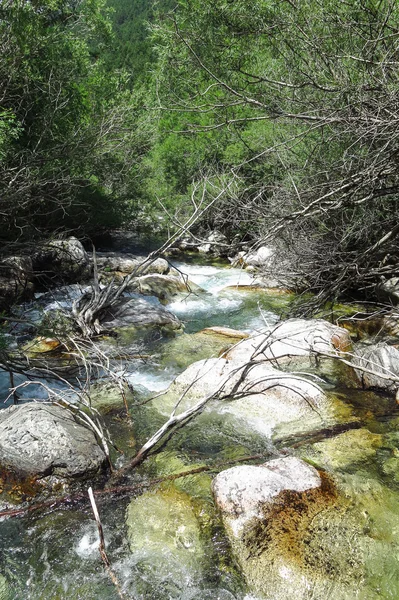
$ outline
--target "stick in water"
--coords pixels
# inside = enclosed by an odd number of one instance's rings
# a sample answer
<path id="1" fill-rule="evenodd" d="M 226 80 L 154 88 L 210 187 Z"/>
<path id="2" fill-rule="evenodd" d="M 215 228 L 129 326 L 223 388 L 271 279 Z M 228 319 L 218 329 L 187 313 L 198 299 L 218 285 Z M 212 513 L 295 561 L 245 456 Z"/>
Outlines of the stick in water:
<path id="1" fill-rule="evenodd" d="M 92 488 L 88 488 L 88 493 L 93 513 L 97 524 L 99 536 L 99 549 L 102 560 L 109 576 L 117 591 L 119 595 L 122 600 L 129 600 L 127 596 L 123 592 L 120 585 L 118 580 L 115 574 L 111 569 L 110 562 L 106 553 L 104 536 L 102 524 L 100 518 L 96 504 Z"/>

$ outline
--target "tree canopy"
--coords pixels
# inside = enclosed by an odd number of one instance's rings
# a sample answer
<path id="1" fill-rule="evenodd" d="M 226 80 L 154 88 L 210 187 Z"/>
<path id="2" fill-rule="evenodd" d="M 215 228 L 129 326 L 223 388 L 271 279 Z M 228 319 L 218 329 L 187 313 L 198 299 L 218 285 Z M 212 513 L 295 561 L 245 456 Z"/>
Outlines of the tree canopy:
<path id="1" fill-rule="evenodd" d="M 231 237 L 259 245 L 270 241 L 280 248 L 298 289 L 313 289 L 320 302 L 361 289 L 367 294 L 381 276 L 395 275 L 397 262 L 398 182 L 397 152 L 399 15 L 395 0 L 355 0 L 351 2 L 323 0 L 255 0 L 250 4 L 245 0 L 161 0 L 155 1 L 98 0 L 18 0 L 4 2 L 0 8 L 0 170 L 2 238 L 12 240 L 65 228 L 90 231 L 104 223 L 111 226 L 133 217 L 166 210 L 169 223 L 191 209 L 196 193 L 212 206 L 198 226 L 221 228 Z"/>

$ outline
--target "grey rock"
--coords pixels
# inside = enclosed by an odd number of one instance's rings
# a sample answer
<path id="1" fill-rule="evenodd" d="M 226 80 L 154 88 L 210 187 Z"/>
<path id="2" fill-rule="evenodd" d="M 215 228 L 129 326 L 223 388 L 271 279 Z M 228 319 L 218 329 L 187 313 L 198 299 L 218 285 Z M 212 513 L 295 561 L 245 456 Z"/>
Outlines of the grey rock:
<path id="1" fill-rule="evenodd" d="M 357 347 L 355 351 L 354 364 L 374 372 L 370 373 L 357 369 L 354 370 L 363 387 L 368 388 L 376 388 L 390 391 L 394 391 L 399 387 L 399 383 L 386 378 L 392 375 L 393 378 L 399 378 L 399 352 L 396 348 L 385 343 L 381 343 L 377 345 Z M 384 377 L 379 376 L 384 374 Z"/>
<path id="2" fill-rule="evenodd" d="M 222 233 L 218 231 L 212 231 L 207 237 L 205 243 L 198 246 L 198 251 L 202 253 L 210 253 L 216 256 L 227 256 L 229 252 L 230 248 L 227 237 Z"/>
<path id="3" fill-rule="evenodd" d="M 151 273 L 133 279 L 128 289 L 146 295 L 153 295 L 157 297 L 163 302 L 168 302 L 173 298 L 180 295 L 184 295 L 186 296 L 193 292 L 203 291 L 199 286 L 192 282 L 183 280 L 183 278 L 171 275 L 167 275 Z"/>
<path id="4" fill-rule="evenodd" d="M 376 287 L 376 294 L 378 299 L 382 302 L 389 302 L 390 304 L 397 305 L 399 302 L 399 277 L 395 277 L 383 281 L 379 283 Z"/>
<path id="5" fill-rule="evenodd" d="M 73 237 L 63 240 L 55 240 L 51 241 L 40 249 L 33 257 L 33 266 L 35 273 L 39 279 L 47 280 L 62 281 L 68 283 L 76 282 L 84 279 L 89 276 L 91 271 L 89 258 L 84 248 L 79 240 Z"/>
<path id="6" fill-rule="evenodd" d="M 142 275 L 150 273 L 166 274 L 169 270 L 169 264 L 164 258 L 157 258 L 150 262 L 145 262 L 147 257 L 136 256 L 129 254 L 119 255 L 115 253 L 98 253 L 97 258 L 97 264 L 102 273 L 121 273 L 125 275 L 134 273 L 138 275 Z"/>
<path id="7" fill-rule="evenodd" d="M 263 246 L 254 252 L 247 253 L 242 256 L 242 261 L 245 266 L 259 267 L 263 267 L 270 264 L 272 258 L 274 254 L 274 250 L 269 247 Z"/>
<path id="8" fill-rule="evenodd" d="M 33 272 L 31 257 L 19 256 L 10 256 L 0 262 L 0 309 L 7 308 L 19 301 L 32 298 L 34 292 L 34 286 L 32 282 Z"/>
<path id="9" fill-rule="evenodd" d="M 143 299 L 137 298 L 123 298 L 109 310 L 102 319 L 101 325 L 105 329 L 116 329 L 126 327 L 149 327 L 166 328 L 172 330 L 177 330 L 181 329 L 182 325 L 178 318 L 161 306 L 156 306 Z"/>
<path id="10" fill-rule="evenodd" d="M 259 334 L 241 342 L 224 355 L 230 360 L 253 360 L 257 362 L 269 361 L 273 364 L 284 362 L 294 357 L 306 359 L 318 352 L 323 354 L 334 355 L 338 352 L 348 350 L 351 346 L 351 339 L 349 334 L 344 328 L 338 327 L 324 320 L 318 319 L 290 319 L 277 324 L 266 333 Z"/>
<path id="11" fill-rule="evenodd" d="M 18 406 L 13 406 L 0 411 L 0 463 L 2 467 L 16 473 L 20 476 L 37 476 L 41 477 L 52 475 L 66 479 L 96 474 L 104 466 L 106 458 L 92 431 L 77 422 L 69 411 L 60 407 L 45 403 L 31 403 Z"/>

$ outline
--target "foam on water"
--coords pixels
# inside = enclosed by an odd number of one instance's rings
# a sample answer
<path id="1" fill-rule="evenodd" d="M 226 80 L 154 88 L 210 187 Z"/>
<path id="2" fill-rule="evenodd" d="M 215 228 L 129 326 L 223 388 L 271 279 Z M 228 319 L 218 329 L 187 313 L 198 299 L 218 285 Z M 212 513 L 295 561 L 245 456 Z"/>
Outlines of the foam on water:
<path id="1" fill-rule="evenodd" d="M 187 275 L 190 280 L 209 292 L 214 294 L 226 287 L 240 285 L 250 285 L 252 281 L 252 277 L 246 272 L 240 269 L 234 268 L 225 268 L 210 266 L 193 265 L 184 263 L 176 263 L 176 267 L 182 272 Z"/>
<path id="2" fill-rule="evenodd" d="M 161 371 L 157 371 L 154 367 L 153 369 L 143 370 L 143 369 L 131 371 L 131 372 L 125 375 L 125 377 L 132 386 L 141 386 L 152 392 L 159 392 L 167 389 L 178 373 L 173 369 L 167 368 Z"/>
<path id="3" fill-rule="evenodd" d="M 201 298 L 194 296 L 189 296 L 183 300 L 172 302 L 167 307 L 171 312 L 179 316 L 207 315 L 209 314 L 221 312 L 229 312 L 238 309 L 243 302 L 242 298 L 227 298 L 212 296 L 208 296 Z"/>

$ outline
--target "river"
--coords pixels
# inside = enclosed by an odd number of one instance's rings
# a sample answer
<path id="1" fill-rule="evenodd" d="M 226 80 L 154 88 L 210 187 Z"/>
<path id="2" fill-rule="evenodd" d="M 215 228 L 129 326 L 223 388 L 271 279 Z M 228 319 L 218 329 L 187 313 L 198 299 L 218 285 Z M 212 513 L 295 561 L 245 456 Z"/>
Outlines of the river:
<path id="1" fill-rule="evenodd" d="M 257 432 L 245 436 L 229 425 L 227 418 L 221 414 L 194 419 L 163 444 L 160 453 L 144 462 L 130 477 L 129 483 L 137 486 L 137 493 L 121 498 L 107 493 L 98 501 L 110 562 L 126 597 L 137 600 L 257 600 L 241 576 L 212 498 L 209 472 L 147 487 L 148 481 L 199 466 L 225 465 L 241 457 L 261 453 L 266 459 L 278 456 L 282 446 Z M 124 457 L 115 456 L 118 467 L 127 461 L 165 419 L 148 399 L 168 386 L 194 360 L 215 355 L 223 348 L 223 342 L 197 333 L 211 326 L 228 327 L 250 333 L 261 331 L 276 322 L 291 300 L 291 295 L 247 290 L 252 278 L 244 271 L 230 268 L 223 263 L 191 259 L 175 261 L 175 266 L 206 292 L 168 303 L 166 308 L 179 317 L 185 325 L 185 332 L 176 338 L 150 339 L 138 345 L 143 358 L 137 357 L 138 341 L 128 336 L 102 342 L 116 358 L 115 346 L 125 358 L 112 359 L 113 369 L 122 371 L 135 391 L 129 406 L 132 423 L 127 422 L 122 410 L 105 417 L 113 439 L 124 452 Z M 356 539 L 348 540 L 338 523 L 331 539 L 344 547 L 332 549 L 331 573 L 339 572 L 336 555 L 352 553 L 358 595 L 353 596 L 351 584 L 334 587 L 334 577 L 330 576 L 331 586 L 323 588 L 323 596 L 310 588 L 306 597 L 301 590 L 300 598 L 399 598 L 399 435 L 397 429 L 399 414 L 392 400 L 380 395 L 347 388 L 335 368 L 330 365 L 322 373 L 324 389 L 333 390 L 338 399 L 370 434 L 376 436 L 370 446 L 359 446 L 358 458 L 353 461 L 335 458 L 332 469 L 345 492 L 349 513 L 367 512 L 361 531 L 347 529 Z M 3 517 L 0 524 L 0 571 L 11 591 L 3 597 L 15 600 L 112 600 L 120 597 L 100 561 L 96 523 L 88 503 L 79 501 L 12 519 Z M 296 454 L 314 462 L 318 460 L 311 441 L 299 437 Z M 269 600 L 292 600 L 292 591 L 288 585 L 285 589 L 270 590 Z M 185 523 L 179 534 L 182 547 L 176 549 L 176 533 L 172 527 L 182 519 Z M 126 510 L 129 510 L 130 530 L 126 526 Z M 7 384 L 4 379 L 2 392 L 5 397 Z M 58 298 L 52 302 L 70 302 Z M 342 522 L 348 527 L 346 515 Z"/>

